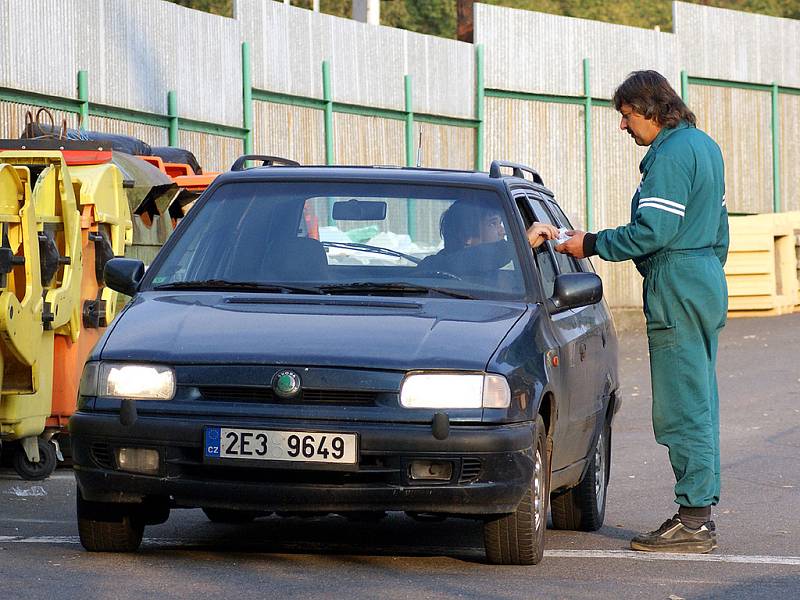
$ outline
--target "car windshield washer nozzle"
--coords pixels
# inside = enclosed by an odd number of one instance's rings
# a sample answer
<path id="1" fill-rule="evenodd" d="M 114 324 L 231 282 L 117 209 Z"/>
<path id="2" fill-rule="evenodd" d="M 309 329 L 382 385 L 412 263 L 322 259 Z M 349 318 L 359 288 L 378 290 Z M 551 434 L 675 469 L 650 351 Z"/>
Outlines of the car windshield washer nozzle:
<path id="1" fill-rule="evenodd" d="M 136 406 L 136 401 L 132 399 L 125 399 L 121 401 L 119 419 L 120 417 L 120 423 L 125 426 L 130 426 L 134 425 L 138 417 Z"/>
<path id="2" fill-rule="evenodd" d="M 434 414 L 431 425 L 433 436 L 439 440 L 443 440 L 447 438 L 449 434 L 449 428 L 450 424 L 448 415 L 446 413 L 438 412 Z"/>

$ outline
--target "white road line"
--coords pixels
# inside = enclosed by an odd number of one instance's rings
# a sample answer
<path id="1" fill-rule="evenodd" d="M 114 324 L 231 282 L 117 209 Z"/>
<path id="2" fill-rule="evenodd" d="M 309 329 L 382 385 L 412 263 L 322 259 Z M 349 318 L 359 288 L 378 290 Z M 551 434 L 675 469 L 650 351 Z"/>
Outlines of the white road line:
<path id="1" fill-rule="evenodd" d="M 54 473 L 45 479 L 38 482 L 39 483 L 47 483 L 48 481 L 59 480 L 74 480 L 75 478 L 74 473 L 70 470 Z M 0 481 L 13 481 L 22 483 L 24 484 L 29 482 L 24 480 L 9 470 L 0 471 Z"/>
<path id="2" fill-rule="evenodd" d="M 554 549 L 545 551 L 545 558 L 625 559 L 650 562 L 657 561 L 678 561 L 732 563 L 739 564 L 800 566 L 800 556 L 729 555 L 721 554 L 682 554 L 637 552 L 629 550 L 564 550 Z M 79 536 L 0 536 L 0 543 L 79 544 Z M 188 546 L 206 545 L 209 541 L 171 538 L 146 538 L 142 541 L 145 545 L 166 546 Z M 409 548 L 393 548 L 398 553 Z M 470 548 L 468 549 L 482 552 L 482 548 Z M 428 550 L 423 546 L 420 550 Z M 304 547 L 302 544 L 294 547 Z"/>
<path id="3" fill-rule="evenodd" d="M 25 523 L 48 524 L 74 524 L 76 519 L 66 520 L 57 520 L 34 518 L 0 518 L 0 524 L 5 523 Z"/>
<path id="4" fill-rule="evenodd" d="M 78 536 L 32 536 L 28 537 L 12 536 L 0 536 L 0 543 L 36 543 L 45 544 L 49 543 L 54 544 L 80 544 Z"/>
<path id="5" fill-rule="evenodd" d="M 624 559 L 643 561 L 676 561 L 732 563 L 747 564 L 762 564 L 800 566 L 800 556 L 750 556 L 717 554 L 685 554 L 638 552 L 630 550 L 545 550 L 545 557 L 560 558 L 601 558 Z"/>

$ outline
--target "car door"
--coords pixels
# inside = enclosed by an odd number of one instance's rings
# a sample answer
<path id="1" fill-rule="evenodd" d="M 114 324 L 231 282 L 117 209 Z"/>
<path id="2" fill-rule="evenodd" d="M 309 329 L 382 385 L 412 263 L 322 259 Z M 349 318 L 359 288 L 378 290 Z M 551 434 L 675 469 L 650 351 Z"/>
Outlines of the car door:
<path id="1" fill-rule="evenodd" d="M 603 303 L 573 309 L 584 332 L 583 339 L 578 352 L 583 355 L 582 367 L 586 380 L 586 401 L 575 407 L 577 420 L 581 418 L 600 423 L 605 415 L 604 411 L 610 385 L 608 378 L 607 344 L 610 334 L 610 321 Z M 560 272 L 595 272 L 589 259 L 576 260 L 566 255 L 557 253 Z M 569 229 L 573 228 L 563 211 L 552 198 L 542 195 L 544 206 L 552 216 L 556 225 Z"/>
<path id="2" fill-rule="evenodd" d="M 577 318 L 573 311 L 568 310 L 555 315 L 549 315 L 545 307 L 542 314 L 550 329 L 552 346 L 548 350 L 548 366 L 555 393 L 557 416 L 554 433 L 554 445 L 552 459 L 552 471 L 557 471 L 581 459 L 580 451 L 585 451 L 581 433 L 574 430 L 570 424 L 571 404 L 580 401 L 580 397 L 573 397 L 575 391 L 580 389 L 580 381 L 581 377 L 579 365 L 574 358 L 578 353 L 580 330 Z M 543 294 L 543 300 L 552 296 L 558 269 L 551 243 L 546 243 L 533 250 L 533 260 L 536 272 Z M 530 192 L 519 191 L 514 195 L 526 228 L 535 221 L 552 223 L 552 219 L 545 210 L 540 200 L 534 200 Z"/>
<path id="3" fill-rule="evenodd" d="M 597 373 L 592 364 L 590 353 L 592 330 L 591 317 L 582 308 L 572 309 L 551 316 L 552 327 L 560 344 L 559 368 L 562 375 L 561 398 L 556 398 L 558 413 L 556 428 L 560 447 L 554 454 L 553 471 L 566 467 L 586 457 L 594 438 L 597 420 L 597 410 L 594 383 Z M 552 279 L 553 283 L 546 282 L 546 293 L 551 296 L 555 278 L 559 275 L 581 271 L 575 260 L 554 250 L 555 242 L 546 242 L 534 253 L 543 279 Z M 536 220 L 560 227 L 564 226 L 547 207 L 548 198 L 537 191 L 530 190 L 525 194 Z"/>

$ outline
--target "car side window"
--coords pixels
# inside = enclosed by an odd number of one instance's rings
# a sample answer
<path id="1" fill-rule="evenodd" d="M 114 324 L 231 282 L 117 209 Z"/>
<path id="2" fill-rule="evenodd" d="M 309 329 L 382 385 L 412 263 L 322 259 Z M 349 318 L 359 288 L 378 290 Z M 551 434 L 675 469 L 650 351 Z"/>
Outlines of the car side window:
<path id="1" fill-rule="evenodd" d="M 568 226 L 568 221 L 564 218 L 555 218 L 548 208 L 556 206 L 551 202 L 547 202 L 537 194 L 529 193 L 529 199 L 535 213 L 537 221 L 549 223 L 557 227 Z M 554 251 L 555 242 L 547 242 L 546 244 L 556 265 L 558 273 L 565 273 L 580 272 L 580 268 L 572 257 Z M 563 217 L 563 211 L 560 215 Z"/>
<path id="2" fill-rule="evenodd" d="M 563 211 L 555 202 L 547 202 L 546 206 L 550 209 L 557 221 L 559 221 L 563 227 L 570 229 L 574 228 L 572 224 Z M 572 259 L 577 265 L 577 270 L 585 272 L 595 272 L 593 265 L 588 258 L 577 260 Z"/>
<path id="3" fill-rule="evenodd" d="M 552 251 L 548 247 L 549 243 L 545 243 L 533 250 L 534 261 L 537 267 L 541 282 L 543 291 L 545 298 L 551 297 L 554 292 L 554 288 L 555 278 L 557 274 L 555 261 L 552 255 Z M 546 212 L 541 216 L 536 210 L 530 196 L 520 194 L 516 198 L 521 213 L 525 222 L 525 228 L 530 227 L 534 221 L 551 223 L 552 222 L 549 218 L 545 218 Z"/>

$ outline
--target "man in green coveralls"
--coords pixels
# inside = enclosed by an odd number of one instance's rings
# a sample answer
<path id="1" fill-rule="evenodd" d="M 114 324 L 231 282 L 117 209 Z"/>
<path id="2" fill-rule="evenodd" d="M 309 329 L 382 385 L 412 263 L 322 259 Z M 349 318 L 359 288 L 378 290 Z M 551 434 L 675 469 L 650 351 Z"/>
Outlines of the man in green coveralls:
<path id="1" fill-rule="evenodd" d="M 653 401 L 652 414 L 656 442 L 668 447 L 670 460 L 676 479 L 675 494 L 679 512 L 655 531 L 633 537 L 631 548 L 646 551 L 707 553 L 717 547 L 715 526 L 711 518 L 711 507 L 718 503 L 720 491 L 719 408 L 715 367 L 719 332 L 725 323 L 727 308 L 727 288 L 723 270 L 729 242 L 722 155 L 717 144 L 706 134 L 695 127 L 696 118 L 664 78 L 654 70 L 633 72 L 615 91 L 613 103 L 622 116 L 620 128 L 632 136 L 637 145 L 650 147 L 640 165 L 642 180 L 632 200 L 630 224 L 592 234 L 578 231 L 555 249 L 578 258 L 595 255 L 610 261 L 632 260 L 644 278 L 643 296 L 649 346 Z"/>

